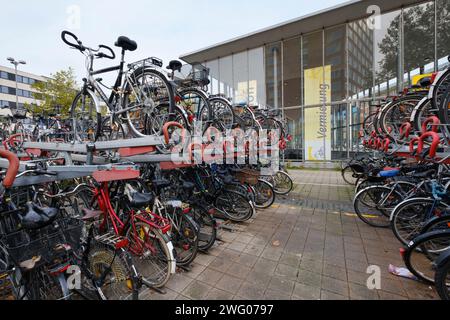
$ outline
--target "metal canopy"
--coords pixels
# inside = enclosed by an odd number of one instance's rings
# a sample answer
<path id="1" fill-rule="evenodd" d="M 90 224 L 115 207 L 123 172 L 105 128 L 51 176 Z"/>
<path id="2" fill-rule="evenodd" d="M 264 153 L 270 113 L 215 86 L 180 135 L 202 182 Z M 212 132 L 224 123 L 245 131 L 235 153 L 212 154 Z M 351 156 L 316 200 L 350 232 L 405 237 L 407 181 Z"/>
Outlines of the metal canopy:
<path id="1" fill-rule="evenodd" d="M 357 0 L 346 2 L 337 6 L 308 15 L 292 20 L 264 29 L 236 38 L 204 48 L 194 52 L 183 55 L 179 58 L 189 63 L 209 61 L 222 57 L 263 46 L 270 43 L 295 37 L 301 34 L 311 33 L 312 32 L 368 17 L 367 10 L 370 5 L 378 5 L 381 9 L 382 13 L 390 12 L 405 7 L 429 1 L 407 0 Z"/>

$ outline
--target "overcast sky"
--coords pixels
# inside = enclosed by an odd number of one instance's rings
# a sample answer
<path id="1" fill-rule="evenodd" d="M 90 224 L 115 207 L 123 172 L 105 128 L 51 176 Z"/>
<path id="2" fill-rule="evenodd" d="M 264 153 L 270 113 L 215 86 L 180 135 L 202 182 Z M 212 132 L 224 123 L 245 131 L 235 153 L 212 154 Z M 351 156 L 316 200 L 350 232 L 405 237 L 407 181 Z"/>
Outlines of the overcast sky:
<path id="1" fill-rule="evenodd" d="M 67 29 L 75 33 L 84 44 L 94 47 L 101 43 L 112 46 L 119 35 L 125 35 L 138 42 L 139 47 L 137 51 L 127 55 L 126 61 L 130 62 L 150 56 L 162 57 L 166 64 L 169 59 L 178 58 L 181 54 L 189 52 L 282 22 L 337 5 L 347 1 L 339 0 L 323 0 L 319 1 L 301 0 L 253 0 L 249 1 L 237 0 L 218 1 L 204 0 L 130 0 L 126 1 L 110 0 L 42 0 L 38 1 L 22 0 L 2 1 L 1 8 L 2 31 L 0 35 L 0 65 L 8 65 L 6 57 L 10 56 L 27 61 L 27 66 L 21 66 L 22 70 L 42 75 L 47 75 L 61 69 L 74 68 L 79 79 L 84 77 L 84 60 L 80 53 L 67 47 L 60 39 L 61 31 Z M 111 61 L 107 60 L 95 65 L 99 67 L 111 65 Z M 79 7 L 80 19 L 76 19 Z"/>

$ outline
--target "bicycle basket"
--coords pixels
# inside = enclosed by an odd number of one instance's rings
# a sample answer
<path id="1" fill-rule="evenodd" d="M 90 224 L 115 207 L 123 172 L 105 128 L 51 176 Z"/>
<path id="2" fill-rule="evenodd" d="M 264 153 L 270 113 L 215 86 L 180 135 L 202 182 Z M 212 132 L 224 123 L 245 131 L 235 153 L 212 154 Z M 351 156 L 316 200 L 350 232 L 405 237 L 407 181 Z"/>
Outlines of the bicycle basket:
<path id="1" fill-rule="evenodd" d="M 238 171 L 236 174 L 236 179 L 238 180 L 243 184 L 256 185 L 258 184 L 258 180 L 260 177 L 260 172 L 256 170 L 246 169 L 245 169 Z"/>
<path id="2" fill-rule="evenodd" d="M 209 77 L 210 69 L 200 64 L 195 64 L 191 65 L 187 64 L 182 67 L 180 72 L 175 71 L 174 80 L 176 84 L 184 87 L 191 86 L 207 86 L 210 82 Z"/>
<path id="3" fill-rule="evenodd" d="M 63 219 L 57 221 L 55 224 L 39 230 L 34 233 L 23 230 L 4 236 L 3 242 L 11 260 L 18 266 L 23 262 L 33 259 L 40 258 L 35 265 L 41 265 L 47 263 L 51 263 L 62 256 L 66 256 L 69 248 L 75 251 L 79 249 L 83 225 L 82 221 L 75 219 Z"/>
<path id="4" fill-rule="evenodd" d="M 10 108 L 12 116 L 15 118 L 20 119 L 24 119 L 26 118 L 27 110 L 24 108 L 20 108 L 14 107 L 16 108 Z"/>

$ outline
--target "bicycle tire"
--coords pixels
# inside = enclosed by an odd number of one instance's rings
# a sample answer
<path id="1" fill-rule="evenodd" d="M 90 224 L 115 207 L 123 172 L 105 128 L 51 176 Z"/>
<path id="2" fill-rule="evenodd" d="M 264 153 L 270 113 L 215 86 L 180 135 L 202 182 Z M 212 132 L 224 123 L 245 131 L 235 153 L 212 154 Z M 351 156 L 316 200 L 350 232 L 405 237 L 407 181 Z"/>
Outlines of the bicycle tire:
<path id="1" fill-rule="evenodd" d="M 393 203 L 402 199 L 402 195 L 395 190 L 384 186 L 372 186 L 360 191 L 355 197 L 353 203 L 355 211 L 359 218 L 365 223 L 373 227 L 382 228 L 390 228 L 390 214 L 389 210 L 394 208 Z M 374 223 L 378 216 L 381 218 L 379 223 Z M 385 201 L 388 201 L 388 205 L 380 204 Z M 362 208 L 362 205 L 366 205 L 369 209 Z M 395 197 L 392 199 L 387 199 L 393 196 Z M 369 201 L 373 201 L 373 203 L 369 203 Z M 366 196 L 368 197 L 366 202 Z"/>
<path id="2" fill-rule="evenodd" d="M 266 209 L 272 206 L 275 201 L 275 193 L 272 185 L 268 182 L 261 179 L 259 179 L 257 184 L 254 187 L 256 192 L 255 203 L 255 207 L 258 209 Z"/>
<path id="3" fill-rule="evenodd" d="M 230 190 L 224 190 L 215 198 L 215 205 L 217 209 L 224 213 L 229 220 L 236 222 L 244 222 L 250 219 L 254 215 L 255 211 L 254 205 L 251 202 L 247 197 L 238 192 Z M 236 204 L 243 206 L 236 212 Z"/>
<path id="4" fill-rule="evenodd" d="M 274 186 L 274 190 L 277 195 L 287 195 L 293 190 L 294 186 L 293 180 L 289 174 L 283 171 L 279 171 L 273 176 Z"/>
<path id="5" fill-rule="evenodd" d="M 70 115 L 72 122 L 71 135 L 69 135 L 69 139 L 76 142 L 82 142 L 84 141 L 95 142 L 100 135 L 101 131 L 101 125 L 102 123 L 101 114 L 97 112 L 97 107 L 96 103 L 97 99 L 91 91 L 80 91 L 76 96 L 73 101 L 70 111 Z M 86 97 L 90 97 L 91 101 L 90 109 L 86 111 L 86 100 L 81 100 L 81 110 L 77 111 L 78 102 L 82 99 L 86 99 Z M 80 116 L 83 119 L 78 119 L 77 112 L 81 112 Z M 85 116 L 88 115 L 88 118 Z"/>
<path id="6" fill-rule="evenodd" d="M 424 218 L 427 212 L 425 211 L 429 209 L 418 209 L 412 206 L 427 206 L 435 204 L 435 200 L 428 198 L 413 198 L 404 201 L 397 206 L 393 211 L 391 215 L 391 225 L 393 232 L 395 236 L 403 245 L 407 245 L 416 237 L 421 234 L 422 229 L 425 223 Z M 405 228 L 410 231 L 407 233 L 408 237 L 405 237 L 404 233 L 402 230 L 403 223 L 406 223 Z M 443 203 L 439 203 L 442 204 L 442 208 L 448 207 Z M 406 211 L 408 208 L 410 211 Z"/>
<path id="7" fill-rule="evenodd" d="M 187 215 L 180 213 L 179 217 L 180 223 L 176 228 L 174 227 L 171 233 L 172 237 L 171 238 L 175 248 L 176 256 L 175 255 L 177 266 L 189 266 L 195 259 L 198 253 L 198 245 L 199 239 L 198 235 L 199 229 L 195 222 Z M 185 253 L 183 258 L 181 258 L 181 253 Z"/>
<path id="8" fill-rule="evenodd" d="M 450 260 L 449 260 L 442 266 L 437 269 L 435 275 L 435 286 L 438 293 L 441 299 L 446 301 L 450 300 Z"/>
<path id="9" fill-rule="evenodd" d="M 167 240 L 162 233 L 143 222 L 136 222 L 134 226 L 130 226 L 126 236 L 130 241 L 129 251 L 135 265 L 139 271 L 145 285 L 155 288 L 160 288 L 165 286 L 170 279 L 172 267 L 172 256 L 170 252 L 170 247 Z M 149 247 L 146 251 L 135 255 L 135 246 L 137 245 L 137 241 L 139 241 L 139 249 L 143 250 L 142 246 Z M 152 243 L 148 243 L 149 239 L 154 241 Z M 139 236 L 139 240 L 138 238 L 134 236 Z M 146 237 L 143 239 L 140 237 Z"/>
<path id="10" fill-rule="evenodd" d="M 204 207 L 199 205 L 191 204 L 191 210 L 189 214 L 191 217 L 197 224 L 199 228 L 199 238 L 198 249 L 203 252 L 207 252 L 214 244 L 217 238 L 217 222 L 209 212 Z"/>
<path id="11" fill-rule="evenodd" d="M 450 231 L 437 231 L 422 235 L 413 240 L 408 246 L 403 256 L 405 264 L 409 271 L 419 279 L 429 284 L 434 284 L 435 274 L 434 264 L 442 252 L 448 250 L 448 245 L 444 248 L 440 248 L 432 253 L 426 246 L 431 246 L 433 241 L 435 242 L 441 240 L 445 243 L 450 242 Z M 424 254 L 423 252 L 428 252 L 428 254 Z M 420 265 L 420 271 L 419 268 L 419 263 Z"/>
<path id="12" fill-rule="evenodd" d="M 154 134 L 161 134 L 162 126 L 154 130 L 153 126 L 154 119 L 150 117 L 154 108 L 165 104 L 168 108 L 170 117 L 175 108 L 175 98 L 173 85 L 169 81 L 165 75 L 157 70 L 150 68 L 138 68 L 128 77 L 133 82 L 127 81 L 125 88 L 126 93 L 123 99 L 123 105 L 124 109 L 130 108 L 133 102 L 137 105 L 136 110 L 130 110 L 126 112 L 126 119 L 132 133 L 137 137 L 143 137 Z M 145 83 L 145 77 L 149 77 L 156 82 L 150 85 Z M 137 119 L 139 124 L 144 126 L 138 128 L 133 121 Z M 168 119 L 169 122 L 175 119 Z M 144 82 L 141 85 L 140 81 Z"/>

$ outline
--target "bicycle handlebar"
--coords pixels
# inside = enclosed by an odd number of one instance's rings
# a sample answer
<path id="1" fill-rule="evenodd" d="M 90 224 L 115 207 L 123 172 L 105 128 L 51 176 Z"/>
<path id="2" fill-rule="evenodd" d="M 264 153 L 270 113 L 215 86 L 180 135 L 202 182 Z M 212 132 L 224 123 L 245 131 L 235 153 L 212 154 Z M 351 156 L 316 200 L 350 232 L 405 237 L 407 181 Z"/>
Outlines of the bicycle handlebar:
<path id="1" fill-rule="evenodd" d="M 115 51 L 114 53 L 113 49 L 105 45 L 99 45 L 99 48 L 102 49 L 102 48 L 108 50 L 111 54 L 112 55 L 108 55 L 106 54 L 101 52 L 96 55 L 100 58 L 105 58 L 113 60 L 116 58 Z"/>
<path id="2" fill-rule="evenodd" d="M 4 150 L 0 150 L 0 158 L 4 158 L 8 160 L 9 164 L 5 178 L 4 178 L 2 183 L 5 188 L 10 188 L 13 184 L 14 182 L 19 169 L 20 162 L 16 154 L 13 153 L 9 151 Z"/>
<path id="3" fill-rule="evenodd" d="M 68 31 L 63 31 L 61 34 L 61 38 L 65 44 L 66 43 L 69 46 L 78 50 L 82 52 L 89 50 L 93 52 L 97 52 L 96 56 L 99 58 L 105 58 L 113 60 L 117 57 L 116 56 L 112 48 L 109 47 L 105 45 L 99 45 L 99 49 L 95 50 L 91 48 L 89 48 L 83 45 L 81 41 L 78 39 L 76 35 Z M 110 55 L 102 52 L 99 52 L 100 49 L 105 49 L 109 51 Z M 73 38 L 74 42 L 69 41 L 68 38 Z"/>
<path id="4" fill-rule="evenodd" d="M 71 47 L 72 47 L 81 51 L 82 52 L 83 52 L 87 49 L 82 45 L 82 43 L 77 37 L 77 36 L 72 33 L 68 31 L 63 31 L 61 34 L 61 38 L 63 41 L 65 43 Z M 75 40 L 76 44 L 75 44 L 67 39 L 68 36 Z"/>

